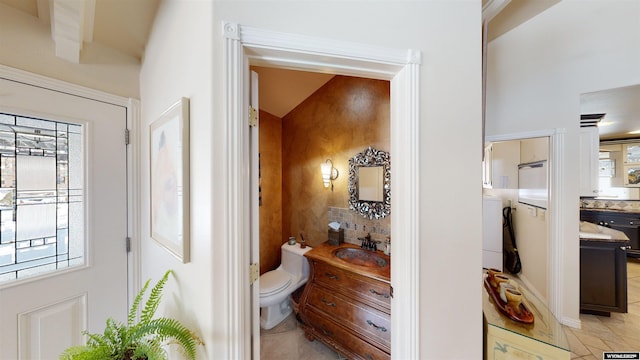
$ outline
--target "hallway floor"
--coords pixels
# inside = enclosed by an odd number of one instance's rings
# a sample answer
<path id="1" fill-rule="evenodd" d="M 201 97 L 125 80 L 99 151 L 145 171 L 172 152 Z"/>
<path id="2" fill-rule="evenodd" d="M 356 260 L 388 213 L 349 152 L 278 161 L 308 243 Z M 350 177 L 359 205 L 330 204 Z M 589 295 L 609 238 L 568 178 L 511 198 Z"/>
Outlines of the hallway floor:
<path id="1" fill-rule="evenodd" d="M 631 351 L 636 352 L 640 351 L 640 260 L 631 258 L 627 260 L 628 286 L 628 313 L 624 314 L 616 313 L 611 313 L 611 317 L 581 314 L 580 318 L 582 325 L 582 329 L 576 329 L 564 326 L 571 351 L 571 359 L 592 360 L 602 360 L 604 351 Z"/>

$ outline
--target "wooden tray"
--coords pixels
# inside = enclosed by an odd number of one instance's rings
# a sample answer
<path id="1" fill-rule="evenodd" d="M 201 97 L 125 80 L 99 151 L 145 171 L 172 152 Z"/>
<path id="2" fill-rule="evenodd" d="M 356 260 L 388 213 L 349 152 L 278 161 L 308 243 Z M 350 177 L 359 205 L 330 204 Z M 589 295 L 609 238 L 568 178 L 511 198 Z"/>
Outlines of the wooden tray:
<path id="1" fill-rule="evenodd" d="M 508 317 L 512 320 L 520 322 L 527 324 L 532 324 L 534 321 L 534 315 L 528 308 L 523 301 L 520 305 L 520 314 L 516 313 L 516 312 L 511 305 L 501 299 L 499 292 L 496 288 L 492 287 L 488 279 L 488 275 L 484 279 L 484 285 L 491 298 L 498 309 L 502 313 Z"/>

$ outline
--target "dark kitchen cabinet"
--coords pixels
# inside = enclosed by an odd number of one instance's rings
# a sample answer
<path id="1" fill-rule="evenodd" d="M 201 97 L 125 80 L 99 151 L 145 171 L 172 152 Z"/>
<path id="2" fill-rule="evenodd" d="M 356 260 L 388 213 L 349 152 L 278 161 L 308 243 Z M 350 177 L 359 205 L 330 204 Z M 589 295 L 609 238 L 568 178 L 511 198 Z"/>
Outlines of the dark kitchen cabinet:
<path id="1" fill-rule="evenodd" d="M 598 240 L 580 240 L 580 312 L 602 315 L 608 315 L 612 312 L 627 312 L 627 280 L 626 243 Z"/>
<path id="2" fill-rule="evenodd" d="M 627 252 L 627 256 L 632 257 L 640 258 L 640 213 L 619 212 L 596 210 L 580 210 L 580 220 L 589 222 L 624 232 L 630 240 L 630 247 Z"/>

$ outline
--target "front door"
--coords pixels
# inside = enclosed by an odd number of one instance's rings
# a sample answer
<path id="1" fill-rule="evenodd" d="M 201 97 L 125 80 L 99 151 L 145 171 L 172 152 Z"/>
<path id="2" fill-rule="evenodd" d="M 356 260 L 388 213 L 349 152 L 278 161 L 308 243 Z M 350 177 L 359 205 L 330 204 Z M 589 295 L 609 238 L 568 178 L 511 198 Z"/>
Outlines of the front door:
<path id="1" fill-rule="evenodd" d="M 2 230 L 0 234 L 0 359 L 56 359 L 62 350 L 71 345 L 83 343 L 82 330 L 101 333 L 108 316 L 120 321 L 126 320 L 127 304 L 127 256 L 125 242 L 127 230 L 126 148 L 124 137 L 127 121 L 126 107 L 107 103 L 6 79 L 0 78 L 0 180 L 4 182 L 0 187 L 0 213 Z M 11 135 L 15 134 L 15 142 L 11 143 Z"/>

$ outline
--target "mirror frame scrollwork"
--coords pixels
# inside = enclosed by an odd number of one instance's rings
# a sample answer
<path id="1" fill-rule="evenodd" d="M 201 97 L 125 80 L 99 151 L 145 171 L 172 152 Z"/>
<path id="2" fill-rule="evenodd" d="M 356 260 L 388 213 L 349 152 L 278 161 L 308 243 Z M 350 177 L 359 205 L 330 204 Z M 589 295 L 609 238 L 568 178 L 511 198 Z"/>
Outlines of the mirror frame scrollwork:
<path id="1" fill-rule="evenodd" d="M 390 169 L 390 154 L 387 152 L 369 147 L 366 150 L 353 156 L 349 161 L 349 182 L 348 186 L 349 198 L 349 208 L 366 218 L 373 219 L 384 218 L 390 214 L 390 202 L 391 198 L 390 191 L 391 174 Z M 383 201 L 367 201 L 359 200 L 359 167 L 377 167 L 379 166 L 383 167 Z"/>

